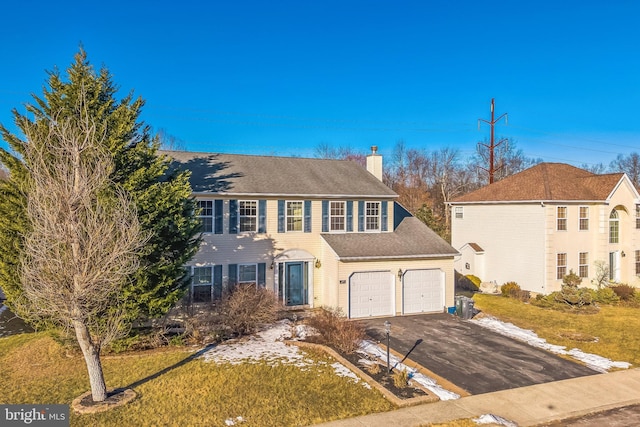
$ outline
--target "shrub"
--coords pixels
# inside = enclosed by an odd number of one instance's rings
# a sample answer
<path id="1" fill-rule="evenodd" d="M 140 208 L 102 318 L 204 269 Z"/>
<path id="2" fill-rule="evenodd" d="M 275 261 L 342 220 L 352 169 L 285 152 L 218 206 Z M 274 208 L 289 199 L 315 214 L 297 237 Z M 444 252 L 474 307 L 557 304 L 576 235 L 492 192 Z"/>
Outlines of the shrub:
<path id="1" fill-rule="evenodd" d="M 364 329 L 360 324 L 346 319 L 340 309 L 322 308 L 313 316 L 306 320 L 307 324 L 317 330 L 320 334 L 321 339 L 325 344 L 335 348 L 344 353 L 350 354 L 356 351 L 359 347 L 365 335 Z"/>
<path id="2" fill-rule="evenodd" d="M 591 291 L 586 288 L 579 288 L 571 284 L 563 284 L 560 292 L 555 293 L 554 299 L 559 303 L 563 303 L 575 308 L 579 308 L 586 305 L 590 305 L 593 301 L 593 296 Z"/>
<path id="3" fill-rule="evenodd" d="M 615 304 L 619 302 L 620 298 L 611 287 L 603 287 L 597 290 L 592 291 L 593 299 L 596 303 L 611 305 Z"/>
<path id="4" fill-rule="evenodd" d="M 635 288 L 626 284 L 616 285 L 610 287 L 621 300 L 626 302 L 632 300 L 636 292 Z"/>
<path id="5" fill-rule="evenodd" d="M 510 296 L 523 302 L 529 302 L 531 298 L 531 294 L 529 290 L 520 290 L 514 291 Z"/>
<path id="6" fill-rule="evenodd" d="M 474 275 L 473 275 L 470 274 L 465 276 L 469 281 L 478 288 L 480 287 L 482 281 L 481 280 L 481 279 Z"/>
<path id="7" fill-rule="evenodd" d="M 573 270 L 570 270 L 569 274 L 565 275 L 562 280 L 565 287 L 566 286 L 567 286 L 575 288 L 579 287 L 582 281 L 582 278 L 577 275 Z"/>
<path id="8" fill-rule="evenodd" d="M 243 335 L 251 333 L 255 331 L 259 325 L 276 322 L 278 311 L 282 308 L 274 294 L 270 291 L 262 287 L 251 284 L 242 284 L 234 287 L 233 291 L 221 302 L 219 309 L 221 323 L 234 334 Z"/>
<path id="9" fill-rule="evenodd" d="M 465 291 L 476 292 L 479 290 L 479 286 L 475 284 L 468 276 L 465 276 L 456 271 L 455 272 L 455 283 L 456 291 L 460 290 L 461 291 Z M 470 277 L 475 277 L 474 275 Z"/>
<path id="10" fill-rule="evenodd" d="M 500 287 L 502 296 L 507 297 L 511 297 L 521 290 L 520 286 L 515 282 L 507 282 Z"/>
<path id="11" fill-rule="evenodd" d="M 394 386 L 401 389 L 407 387 L 409 384 L 409 379 L 410 379 L 408 370 L 395 369 L 392 375 Z"/>

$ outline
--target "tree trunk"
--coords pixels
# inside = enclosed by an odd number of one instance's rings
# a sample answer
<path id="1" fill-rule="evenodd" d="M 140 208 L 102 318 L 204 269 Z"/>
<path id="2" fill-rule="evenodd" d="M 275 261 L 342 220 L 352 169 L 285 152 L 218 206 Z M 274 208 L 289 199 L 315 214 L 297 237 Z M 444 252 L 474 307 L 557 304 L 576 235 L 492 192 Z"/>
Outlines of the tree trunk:
<path id="1" fill-rule="evenodd" d="M 97 402 L 104 401 L 107 397 L 106 385 L 100 359 L 99 351 L 93 343 L 87 327 L 82 321 L 75 320 L 74 324 L 77 340 L 83 353 L 88 372 L 90 383 L 93 401 Z"/>

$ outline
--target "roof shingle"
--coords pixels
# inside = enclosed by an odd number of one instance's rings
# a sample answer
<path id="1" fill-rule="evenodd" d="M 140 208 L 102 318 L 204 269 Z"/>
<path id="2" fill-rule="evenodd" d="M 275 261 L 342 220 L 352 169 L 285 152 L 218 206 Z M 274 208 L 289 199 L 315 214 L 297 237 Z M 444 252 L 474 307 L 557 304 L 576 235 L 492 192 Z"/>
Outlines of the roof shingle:
<path id="1" fill-rule="evenodd" d="M 161 151 L 174 160 L 174 166 L 186 168 L 191 171 L 191 184 L 194 192 L 206 192 L 222 194 L 239 194 L 304 196 L 309 195 L 335 197 L 339 196 L 352 197 L 369 197 L 392 198 L 397 197 L 396 193 L 355 162 L 344 160 L 310 159 L 306 158 L 200 153 L 177 151 Z"/>
<path id="2" fill-rule="evenodd" d="M 342 261 L 369 259 L 432 258 L 455 256 L 459 253 L 455 249 L 418 219 L 414 217 L 406 217 L 398 226 L 394 232 L 370 233 L 322 234 L 323 238 L 336 253 Z"/>
<path id="3" fill-rule="evenodd" d="M 451 203 L 490 202 L 527 201 L 603 201 L 607 199 L 624 174 L 617 173 L 597 175 L 585 170 L 561 163 L 541 163 L 533 167 L 467 194 L 454 199 Z"/>

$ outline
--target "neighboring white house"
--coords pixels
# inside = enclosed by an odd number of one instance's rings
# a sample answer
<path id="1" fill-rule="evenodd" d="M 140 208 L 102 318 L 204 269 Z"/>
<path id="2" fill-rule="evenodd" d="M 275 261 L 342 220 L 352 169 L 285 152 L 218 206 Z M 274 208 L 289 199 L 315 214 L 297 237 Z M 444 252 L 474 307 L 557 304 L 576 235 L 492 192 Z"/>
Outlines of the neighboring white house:
<path id="1" fill-rule="evenodd" d="M 338 307 L 351 318 L 443 311 L 454 304 L 454 282 L 453 259 L 457 251 L 395 202 L 397 195 L 382 183 L 382 157 L 374 151 L 367 159 L 368 171 L 352 161 L 184 152 L 163 152 L 173 158 L 175 166 L 191 170 L 191 185 L 200 208 L 203 225 L 203 238 L 200 250 L 191 262 L 192 278 L 191 299 L 197 302 L 217 300 L 228 286 L 238 283 L 255 283 L 274 291 L 284 304 L 291 307 Z"/>
<path id="2" fill-rule="evenodd" d="M 598 175 L 566 164 L 556 163 L 541 163 L 529 169 L 455 199 L 450 203 L 452 211 L 452 246 L 463 254 L 455 263 L 456 270 L 463 274 L 473 274 L 485 281 L 495 281 L 498 285 L 515 280 L 523 289 L 546 294 L 560 289 L 562 278 L 572 270 L 583 279 L 582 285 L 589 285 L 601 268 L 611 281 L 638 286 L 640 270 L 640 195 L 628 177 L 621 173 Z"/>

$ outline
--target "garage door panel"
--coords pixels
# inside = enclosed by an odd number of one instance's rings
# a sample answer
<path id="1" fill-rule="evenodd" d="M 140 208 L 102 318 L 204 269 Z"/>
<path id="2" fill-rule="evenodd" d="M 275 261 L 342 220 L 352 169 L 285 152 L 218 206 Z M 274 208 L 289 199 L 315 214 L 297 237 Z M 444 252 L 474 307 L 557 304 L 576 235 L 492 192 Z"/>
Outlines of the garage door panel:
<path id="1" fill-rule="evenodd" d="M 378 272 L 357 272 L 352 275 L 350 279 L 350 289 L 349 316 L 353 318 L 375 316 L 384 316 L 393 315 L 395 311 L 393 299 L 394 285 L 392 274 L 388 271 Z"/>
<path id="2" fill-rule="evenodd" d="M 440 269 L 425 269 L 423 270 L 410 270 L 406 272 L 403 277 L 403 312 L 407 314 L 426 312 L 442 312 L 444 305 L 444 275 Z"/>

